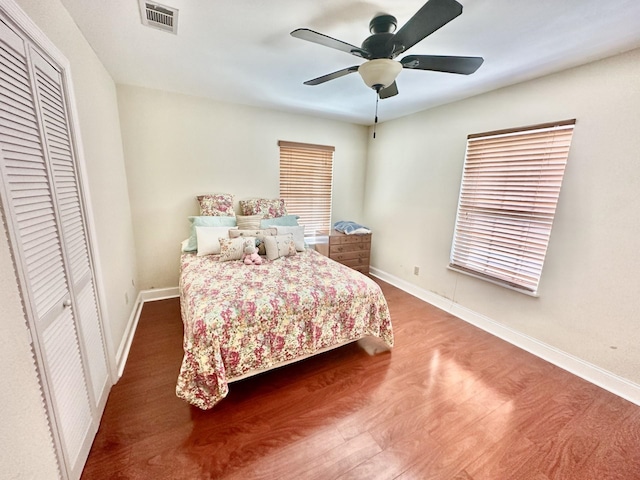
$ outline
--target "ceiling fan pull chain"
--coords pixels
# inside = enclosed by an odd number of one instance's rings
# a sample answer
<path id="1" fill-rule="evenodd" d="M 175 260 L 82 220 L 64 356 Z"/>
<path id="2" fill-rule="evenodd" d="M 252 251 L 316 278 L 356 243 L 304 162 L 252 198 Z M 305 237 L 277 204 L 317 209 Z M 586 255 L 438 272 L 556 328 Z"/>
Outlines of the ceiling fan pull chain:
<path id="1" fill-rule="evenodd" d="M 379 95 L 377 90 L 376 95 L 376 102 L 375 113 L 374 124 L 373 137 L 375 140 L 376 136 L 376 129 L 378 121 L 378 107 Z"/>

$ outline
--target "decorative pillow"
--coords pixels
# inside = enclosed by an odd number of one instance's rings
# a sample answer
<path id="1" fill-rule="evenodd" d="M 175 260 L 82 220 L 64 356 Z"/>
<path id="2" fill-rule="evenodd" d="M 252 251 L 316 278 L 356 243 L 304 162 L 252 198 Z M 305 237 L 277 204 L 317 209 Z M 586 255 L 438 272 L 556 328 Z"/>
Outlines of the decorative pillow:
<path id="1" fill-rule="evenodd" d="M 255 237 L 257 241 L 258 253 L 261 255 L 265 255 L 266 253 L 264 242 L 265 236 L 270 236 L 277 235 L 278 231 L 274 228 L 270 229 L 252 230 L 245 229 L 229 230 L 229 238 L 246 237 Z"/>
<path id="2" fill-rule="evenodd" d="M 269 236 L 265 237 L 265 243 L 267 259 L 274 260 L 280 257 L 284 257 L 294 255 L 296 255 L 296 250 L 292 235 L 288 234 L 284 235 Z"/>
<path id="3" fill-rule="evenodd" d="M 239 237 L 237 238 L 220 238 L 221 253 L 220 254 L 219 261 L 241 260 L 244 252 L 245 241 L 251 242 L 252 240 L 255 244 L 255 238 L 249 237 Z"/>
<path id="4" fill-rule="evenodd" d="M 284 199 L 271 199 L 255 198 L 257 199 L 243 200 L 239 200 L 240 208 L 243 215 L 262 215 L 263 218 L 268 218 L 281 217 L 287 215 Z"/>
<path id="5" fill-rule="evenodd" d="M 252 229 L 256 229 L 256 230 L 261 228 L 260 223 L 261 219 L 263 218 L 262 215 L 250 215 L 246 216 L 240 215 L 236 217 L 237 219 L 237 224 L 239 229 L 244 230 Z"/>
<path id="6" fill-rule="evenodd" d="M 260 221 L 260 228 L 266 228 L 274 226 L 298 226 L 299 215 L 284 215 L 284 216 L 272 218 L 265 218 Z"/>
<path id="7" fill-rule="evenodd" d="M 294 241 L 295 247 L 297 251 L 304 251 L 305 247 L 305 243 L 304 234 L 305 226 L 277 226 L 276 229 L 278 235 L 282 235 L 291 234 Z"/>
<path id="8" fill-rule="evenodd" d="M 195 227 L 199 226 L 210 227 L 219 227 L 223 226 L 232 227 L 236 226 L 236 217 L 212 216 L 192 216 L 188 218 L 190 225 L 190 236 L 186 245 L 183 249 L 183 252 L 191 252 L 197 250 L 197 239 Z"/>
<path id="9" fill-rule="evenodd" d="M 222 194 L 215 194 L 201 195 L 196 197 L 200 206 L 200 216 L 235 216 L 235 212 L 233 208 L 233 194 L 220 193 Z"/>
<path id="10" fill-rule="evenodd" d="M 197 255 L 200 256 L 214 254 L 221 254 L 220 238 L 230 238 L 230 231 L 235 231 L 235 227 L 210 227 L 196 226 L 197 248 Z"/>

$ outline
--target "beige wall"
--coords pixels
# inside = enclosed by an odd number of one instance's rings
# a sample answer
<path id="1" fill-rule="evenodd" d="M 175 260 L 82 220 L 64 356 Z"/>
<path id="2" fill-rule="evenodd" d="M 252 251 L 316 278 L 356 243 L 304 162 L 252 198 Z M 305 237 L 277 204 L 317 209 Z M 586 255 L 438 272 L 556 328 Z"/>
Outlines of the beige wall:
<path id="1" fill-rule="evenodd" d="M 640 384 L 640 291 L 640 255 L 637 243 L 640 236 L 640 92 L 640 49 L 629 53 L 379 125 L 377 139 L 371 141 L 365 197 L 365 221 L 375 229 L 371 264 L 383 271 L 442 296 L 517 331 Z M 566 119 L 577 118 L 570 155 L 537 299 L 447 269 L 455 219 L 467 134 Z M 420 266 L 420 277 L 413 276 L 413 266 Z"/>
<path id="2" fill-rule="evenodd" d="M 131 204 L 136 238 L 137 256 L 140 273 L 140 288 L 145 289 L 178 286 L 179 245 L 189 234 L 187 216 L 199 214 L 195 196 L 204 193 L 224 192 L 234 194 L 236 201 L 253 197 L 277 197 L 279 193 L 279 159 L 278 140 L 335 145 L 334 161 L 333 220 L 361 218 L 367 143 L 367 129 L 361 126 L 250 107 L 222 103 L 194 97 L 130 86 L 118 85 L 118 96 Z"/>
<path id="3" fill-rule="evenodd" d="M 136 263 L 131 220 L 114 83 L 62 5 L 56 0 L 17 0 L 18 4 L 65 56 L 70 62 L 73 84 L 80 124 L 93 215 L 97 234 L 96 238 L 102 274 L 100 278 L 104 287 L 105 318 L 112 341 L 111 355 L 122 340 L 137 292 L 131 281 L 137 279 Z M 3 366 L 2 389 L 0 396 L 0 449 L 3 453 L 2 474 L 12 478 L 56 478 L 56 464 L 48 430 L 35 368 L 27 339 L 27 328 L 20 301 L 7 238 L 4 232 L 0 232 L 0 317 L 1 323 L 0 362 Z M 125 293 L 130 297 L 130 303 L 125 302 Z"/>

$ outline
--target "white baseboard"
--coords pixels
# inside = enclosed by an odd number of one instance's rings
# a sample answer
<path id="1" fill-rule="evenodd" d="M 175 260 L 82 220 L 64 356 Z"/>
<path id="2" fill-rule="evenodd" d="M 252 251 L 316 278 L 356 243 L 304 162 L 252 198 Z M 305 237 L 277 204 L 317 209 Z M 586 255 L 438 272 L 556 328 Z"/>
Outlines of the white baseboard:
<path id="1" fill-rule="evenodd" d="M 116 353 L 117 377 L 116 382 L 121 378 L 131 345 L 139 319 L 142 308 L 141 294 L 139 292 L 129 318 L 125 332 Z"/>
<path id="2" fill-rule="evenodd" d="M 117 375 L 117 381 L 122 377 L 127 359 L 139 320 L 143 305 L 146 302 L 171 298 L 179 297 L 179 290 L 177 286 L 170 288 L 145 290 L 140 291 L 137 297 L 122 340 L 116 353 Z"/>
<path id="3" fill-rule="evenodd" d="M 139 293 L 143 302 L 161 300 L 170 298 L 174 298 L 179 296 L 179 287 L 169 287 L 171 288 L 156 289 L 144 290 Z"/>
<path id="4" fill-rule="evenodd" d="M 637 405 L 640 405 L 640 385 L 633 382 L 538 340 L 508 327 L 439 295 L 416 286 L 408 282 L 376 268 L 370 266 L 370 274 L 477 327 L 567 371 Z"/>

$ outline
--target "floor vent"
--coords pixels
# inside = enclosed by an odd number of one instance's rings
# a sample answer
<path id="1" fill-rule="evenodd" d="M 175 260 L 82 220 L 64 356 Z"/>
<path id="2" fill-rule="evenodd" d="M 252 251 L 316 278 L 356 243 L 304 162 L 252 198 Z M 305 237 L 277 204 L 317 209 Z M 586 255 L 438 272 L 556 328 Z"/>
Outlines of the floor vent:
<path id="1" fill-rule="evenodd" d="M 145 0 L 139 0 L 142 23 L 144 25 L 164 31 L 176 34 L 177 30 L 178 9 Z"/>

